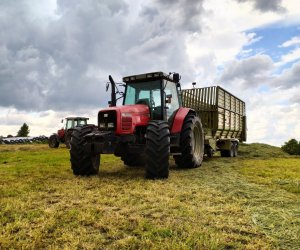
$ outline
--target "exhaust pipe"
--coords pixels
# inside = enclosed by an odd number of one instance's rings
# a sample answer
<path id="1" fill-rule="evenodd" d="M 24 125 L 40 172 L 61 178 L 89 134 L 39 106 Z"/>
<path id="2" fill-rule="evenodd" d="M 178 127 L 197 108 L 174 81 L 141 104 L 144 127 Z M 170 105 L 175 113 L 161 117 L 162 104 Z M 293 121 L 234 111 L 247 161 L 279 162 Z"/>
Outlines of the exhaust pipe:
<path id="1" fill-rule="evenodd" d="M 109 80 L 111 84 L 111 98 L 110 107 L 112 107 L 116 106 L 116 93 L 115 89 L 116 85 L 111 75 L 109 75 Z"/>

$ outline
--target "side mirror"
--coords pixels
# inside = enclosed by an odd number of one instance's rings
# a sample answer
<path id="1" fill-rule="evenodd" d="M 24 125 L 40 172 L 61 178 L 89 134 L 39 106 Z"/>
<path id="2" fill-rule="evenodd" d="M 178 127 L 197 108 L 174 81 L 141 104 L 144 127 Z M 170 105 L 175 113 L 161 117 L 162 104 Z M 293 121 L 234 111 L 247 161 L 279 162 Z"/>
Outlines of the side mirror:
<path id="1" fill-rule="evenodd" d="M 173 76 L 173 81 L 177 83 L 179 83 L 181 77 L 180 76 L 178 73 L 174 73 Z"/>
<path id="2" fill-rule="evenodd" d="M 65 121 L 62 119 L 61 122 L 62 123 Z"/>
<path id="3" fill-rule="evenodd" d="M 109 87 L 109 83 L 107 81 L 106 86 L 106 93 L 108 91 Z"/>

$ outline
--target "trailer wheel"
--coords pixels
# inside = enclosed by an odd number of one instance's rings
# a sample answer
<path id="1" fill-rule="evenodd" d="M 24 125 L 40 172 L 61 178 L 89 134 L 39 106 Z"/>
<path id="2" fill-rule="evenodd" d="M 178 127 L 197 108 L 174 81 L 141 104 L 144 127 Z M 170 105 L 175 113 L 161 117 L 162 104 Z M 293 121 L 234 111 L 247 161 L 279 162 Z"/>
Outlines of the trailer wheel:
<path id="1" fill-rule="evenodd" d="M 188 114 L 184 121 L 181 133 L 180 140 L 180 147 L 181 155 L 173 157 L 178 167 L 185 168 L 195 168 L 200 166 L 203 160 L 204 150 L 204 134 L 201 122 L 198 116 L 192 113 Z"/>
<path id="2" fill-rule="evenodd" d="M 145 165 L 145 160 L 141 155 L 135 154 L 126 154 L 121 156 L 121 160 L 123 161 L 125 165 L 132 167 L 141 166 Z"/>
<path id="3" fill-rule="evenodd" d="M 229 150 L 221 150 L 221 157 L 234 157 L 235 152 L 236 148 L 235 144 L 236 144 L 235 142 L 231 142 L 231 149 Z"/>
<path id="4" fill-rule="evenodd" d="M 58 148 L 59 146 L 59 140 L 57 136 L 57 135 L 54 134 L 50 136 L 48 142 L 50 148 Z"/>
<path id="5" fill-rule="evenodd" d="M 170 133 L 168 123 L 164 121 L 151 121 L 147 127 L 146 138 L 146 150 L 145 148 L 146 156 L 146 178 L 151 179 L 157 179 L 168 178 L 169 174 L 169 165 L 170 143 Z"/>
<path id="6" fill-rule="evenodd" d="M 213 148 L 209 146 L 207 149 L 207 155 L 210 159 L 211 157 L 212 159 L 214 152 Z"/>
<path id="7" fill-rule="evenodd" d="M 94 130 L 93 126 L 85 126 L 81 127 L 76 127 L 73 131 L 70 143 L 70 155 L 71 167 L 75 175 L 84 175 L 86 176 L 98 174 L 99 170 L 100 162 L 100 155 L 92 155 L 85 150 L 85 147 L 86 139 L 83 137 Z"/>
<path id="8" fill-rule="evenodd" d="M 234 142 L 234 148 L 233 157 L 237 157 L 238 155 L 238 143 L 236 142 Z"/>

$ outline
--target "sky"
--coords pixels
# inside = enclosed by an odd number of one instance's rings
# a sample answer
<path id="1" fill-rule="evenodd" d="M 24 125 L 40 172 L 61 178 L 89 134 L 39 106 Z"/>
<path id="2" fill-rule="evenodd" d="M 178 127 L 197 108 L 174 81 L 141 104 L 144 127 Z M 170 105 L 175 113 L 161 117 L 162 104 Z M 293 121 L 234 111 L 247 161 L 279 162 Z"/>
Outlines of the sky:
<path id="1" fill-rule="evenodd" d="M 76 0 L 29 0 L 1 0 L 0 5 L 0 135 L 15 135 L 25 121 L 29 126 L 31 135 L 50 135 L 61 127 L 60 119 L 72 115 L 88 116 L 93 124 L 97 122 L 97 112 L 106 106 L 111 94 L 104 91 L 110 73 L 117 82 L 121 82 L 123 76 L 156 71 L 177 72 L 182 75 L 181 82 L 183 88 L 190 88 L 192 82 L 197 82 L 196 87 L 220 85 L 246 102 L 248 143 L 257 142 L 280 146 L 286 141 L 292 138 L 300 139 L 300 10 L 298 0 L 154 0 Z"/>

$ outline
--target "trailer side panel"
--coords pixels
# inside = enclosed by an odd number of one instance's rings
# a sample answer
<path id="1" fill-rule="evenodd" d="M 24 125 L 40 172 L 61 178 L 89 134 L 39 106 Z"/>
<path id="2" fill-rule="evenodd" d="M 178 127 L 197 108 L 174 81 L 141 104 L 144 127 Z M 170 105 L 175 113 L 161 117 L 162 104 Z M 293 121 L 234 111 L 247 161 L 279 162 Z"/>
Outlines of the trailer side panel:
<path id="1" fill-rule="evenodd" d="M 206 139 L 214 138 L 215 139 L 224 139 L 235 138 L 241 141 L 246 141 L 246 121 L 245 102 L 244 102 L 219 86 L 212 86 L 214 87 L 196 88 L 182 90 L 182 98 L 183 106 L 194 109 L 201 119 L 204 130 L 206 135 Z"/>

